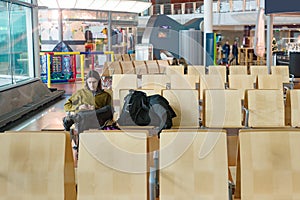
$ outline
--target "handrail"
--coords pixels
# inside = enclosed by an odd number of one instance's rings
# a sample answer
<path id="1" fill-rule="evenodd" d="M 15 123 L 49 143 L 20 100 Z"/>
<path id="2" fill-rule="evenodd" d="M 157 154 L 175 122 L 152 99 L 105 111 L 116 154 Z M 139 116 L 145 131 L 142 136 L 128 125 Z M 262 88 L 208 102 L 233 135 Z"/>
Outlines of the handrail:
<path id="1" fill-rule="evenodd" d="M 197 14 L 202 13 L 204 12 L 203 1 L 199 1 L 195 2 L 176 3 L 170 4 L 153 4 L 149 9 L 142 13 L 140 14 L 143 16 L 150 16 L 154 14 L 180 15 L 183 14 Z M 253 11 L 258 9 L 260 4 L 260 0 L 216 0 L 218 1 L 213 1 L 213 13 L 234 12 L 240 12 Z"/>

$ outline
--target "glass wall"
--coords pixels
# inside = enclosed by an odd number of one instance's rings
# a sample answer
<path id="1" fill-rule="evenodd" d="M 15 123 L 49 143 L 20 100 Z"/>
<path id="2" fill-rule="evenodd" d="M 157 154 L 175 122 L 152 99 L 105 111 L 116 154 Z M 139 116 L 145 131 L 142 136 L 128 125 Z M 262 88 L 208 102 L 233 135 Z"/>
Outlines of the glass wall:
<path id="1" fill-rule="evenodd" d="M 1 17 L 0 26 L 0 89 L 4 86 L 8 86 L 34 77 L 33 53 L 32 10 L 31 5 L 28 0 L 24 4 L 18 0 L 15 4 L 14 1 L 8 2 L 0 0 L 0 19 Z"/>

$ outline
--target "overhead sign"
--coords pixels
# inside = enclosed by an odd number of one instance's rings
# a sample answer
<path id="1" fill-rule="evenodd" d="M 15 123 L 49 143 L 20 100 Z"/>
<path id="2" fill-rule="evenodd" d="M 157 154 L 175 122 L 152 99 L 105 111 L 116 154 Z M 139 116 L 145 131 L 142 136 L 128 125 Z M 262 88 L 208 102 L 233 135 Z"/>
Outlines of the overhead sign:
<path id="1" fill-rule="evenodd" d="M 288 13 L 292 13 L 299 12 L 300 14 L 300 1 L 298 0 L 265 0 L 265 14 L 271 14 Z"/>

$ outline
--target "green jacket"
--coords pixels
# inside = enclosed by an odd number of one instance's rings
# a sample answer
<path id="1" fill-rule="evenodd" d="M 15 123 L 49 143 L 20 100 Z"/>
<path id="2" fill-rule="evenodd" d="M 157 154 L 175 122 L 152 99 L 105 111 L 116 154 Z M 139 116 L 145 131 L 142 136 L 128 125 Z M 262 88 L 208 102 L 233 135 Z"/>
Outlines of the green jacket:
<path id="1" fill-rule="evenodd" d="M 70 97 L 64 105 L 64 110 L 67 112 L 78 112 L 79 110 L 79 106 L 84 104 L 93 105 L 95 106 L 95 109 L 98 109 L 106 105 L 111 105 L 111 98 L 110 94 L 102 90 L 99 91 L 94 94 L 89 90 L 84 88 L 79 90 Z"/>

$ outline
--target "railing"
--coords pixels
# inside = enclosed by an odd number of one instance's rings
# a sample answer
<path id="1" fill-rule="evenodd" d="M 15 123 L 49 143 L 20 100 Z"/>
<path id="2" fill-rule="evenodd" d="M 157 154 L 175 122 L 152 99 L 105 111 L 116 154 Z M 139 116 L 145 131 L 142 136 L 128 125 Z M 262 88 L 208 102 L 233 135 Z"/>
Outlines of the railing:
<path id="1" fill-rule="evenodd" d="M 141 16 L 150 16 L 154 14 L 178 15 L 183 14 L 204 13 L 204 5 L 203 1 L 199 1 L 197 2 L 187 2 L 183 3 L 165 4 L 155 4 L 153 5 L 147 10 L 143 13 L 141 13 Z M 241 12 L 254 11 L 258 9 L 260 4 L 260 0 L 219 0 L 213 2 L 213 12 L 217 13 L 234 12 Z"/>

